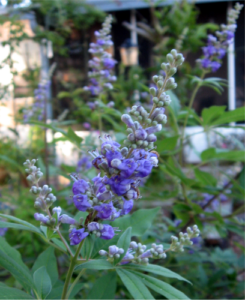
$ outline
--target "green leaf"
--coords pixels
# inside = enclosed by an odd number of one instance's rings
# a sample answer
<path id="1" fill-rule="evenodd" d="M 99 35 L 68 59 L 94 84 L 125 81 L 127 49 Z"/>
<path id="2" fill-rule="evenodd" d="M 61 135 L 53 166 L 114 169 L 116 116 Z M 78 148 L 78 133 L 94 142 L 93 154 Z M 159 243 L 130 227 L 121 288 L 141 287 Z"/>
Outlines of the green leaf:
<path id="1" fill-rule="evenodd" d="M 80 145 L 83 140 L 81 137 L 80 137 L 69 127 L 68 129 L 67 136 L 69 139 L 70 140 L 74 142 L 79 146 L 80 146 Z"/>
<path id="2" fill-rule="evenodd" d="M 62 243 L 59 239 L 54 238 L 50 240 L 52 241 L 52 242 L 60 248 L 64 250 L 64 251 L 68 251 L 67 250 L 64 244 L 63 245 L 63 241 Z"/>
<path id="3" fill-rule="evenodd" d="M 171 98 L 171 102 L 169 106 L 172 110 L 175 116 L 176 117 L 177 117 L 181 107 L 180 104 L 180 102 L 178 98 L 174 92 L 169 90 L 169 91 L 166 92 L 170 97 Z"/>
<path id="4" fill-rule="evenodd" d="M 76 145 L 80 148 L 80 144 L 83 139 L 76 135 L 74 131 L 70 128 L 69 128 L 67 132 L 64 130 L 60 128 L 56 127 L 56 123 L 52 124 L 48 124 L 38 121 L 37 121 L 32 120 L 27 123 L 31 124 L 46 128 L 53 130 L 53 131 L 62 133 L 66 138 L 68 140 Z"/>
<path id="5" fill-rule="evenodd" d="M 91 236 L 88 236 L 85 240 L 81 251 L 82 257 L 86 259 L 87 261 L 91 256 L 91 254 L 93 250 L 94 244 L 94 237 L 90 235 Z"/>
<path id="6" fill-rule="evenodd" d="M 173 278 L 191 283 L 189 281 L 178 274 L 168 269 L 158 265 L 149 264 L 147 265 L 128 264 L 124 266 L 124 268 L 147 272 L 152 273 L 166 277 Z"/>
<path id="7" fill-rule="evenodd" d="M 244 165 L 240 175 L 238 180 L 239 180 L 240 185 L 244 191 L 245 189 L 245 167 Z"/>
<path id="8" fill-rule="evenodd" d="M 216 186 L 217 184 L 217 180 L 214 176 L 213 177 L 210 173 L 199 170 L 200 169 L 195 169 L 194 172 L 196 177 L 202 184 L 212 186 Z"/>
<path id="9" fill-rule="evenodd" d="M 42 266 L 42 267 L 36 270 L 33 275 L 34 282 L 36 286 L 38 294 L 42 299 L 45 299 L 51 291 L 52 287 L 51 279 L 50 278 L 48 274 L 45 266 Z"/>
<path id="10" fill-rule="evenodd" d="M 35 232 L 35 231 L 32 230 L 32 228 L 19 224 L 13 223 L 2 221 L 0 219 L 0 228 L 13 228 L 23 230 Z"/>
<path id="11" fill-rule="evenodd" d="M 142 280 L 134 274 L 129 271 L 122 269 L 118 269 L 116 270 L 123 283 L 130 293 L 134 299 L 154 299 L 154 298 L 151 294 L 147 288 L 144 284 Z"/>
<path id="12" fill-rule="evenodd" d="M 54 248 L 52 247 L 50 247 L 40 254 L 34 264 L 32 269 L 32 273 L 33 273 L 40 268 L 44 266 L 51 280 L 52 284 L 52 286 L 55 284 L 58 279 L 58 272 L 56 258 L 54 252 Z"/>
<path id="13" fill-rule="evenodd" d="M 32 224 L 23 220 L 10 215 L 4 214 L 0 214 L 0 217 L 4 217 L 3 218 L 11 220 L 15 222 L 26 226 L 32 229 L 32 231 L 40 234 L 42 232 L 38 229 L 40 228 L 38 228 Z"/>
<path id="14" fill-rule="evenodd" d="M 8 254 L 0 250 L 0 265 L 10 272 L 15 278 L 26 290 L 30 291 L 31 289 L 35 289 L 35 287 L 31 274 L 28 269 L 19 259 L 15 259 L 16 257 L 17 256 L 12 257 L 10 256 L 12 252 L 12 251 Z"/>
<path id="15" fill-rule="evenodd" d="M 206 108 L 202 110 L 203 126 L 212 125 L 214 121 L 223 115 L 226 108 L 226 106 L 211 106 L 210 108 Z"/>
<path id="16" fill-rule="evenodd" d="M 160 153 L 164 151 L 169 151 L 174 150 L 174 149 L 176 146 L 179 136 L 173 136 L 175 137 L 166 138 L 160 141 L 158 141 L 157 146 L 157 151 Z"/>
<path id="17" fill-rule="evenodd" d="M 118 248 L 122 248 L 124 249 L 124 253 L 120 255 L 120 257 L 119 258 L 114 260 L 114 265 L 118 264 L 123 258 L 128 250 L 131 239 L 131 232 L 132 228 L 130 227 L 129 227 L 122 233 L 118 241 L 117 246 Z"/>
<path id="18" fill-rule="evenodd" d="M 144 274 L 137 272 L 132 272 L 136 275 L 144 280 L 144 284 L 149 287 L 149 288 L 162 295 L 168 299 L 189 299 L 185 294 L 173 287 L 169 284 L 162 281 L 154 277 Z"/>
<path id="19" fill-rule="evenodd" d="M 0 237 L 0 250 L 4 252 L 21 265 L 25 268 L 27 272 L 29 271 L 28 267 L 23 263 L 20 253 L 14 248 L 9 245 L 6 240 L 2 237 Z"/>
<path id="20" fill-rule="evenodd" d="M 95 281 L 95 282 L 87 297 L 87 299 L 115 299 L 116 285 L 116 276 L 115 272 L 109 272 L 108 274 L 104 275 Z"/>
<path id="21" fill-rule="evenodd" d="M 75 270 L 88 269 L 100 270 L 113 269 L 114 267 L 113 265 L 106 260 L 104 259 L 101 259 L 97 260 L 92 260 L 81 264 L 76 267 Z"/>
<path id="22" fill-rule="evenodd" d="M 212 122 L 212 125 L 220 125 L 232 122 L 244 121 L 245 111 L 245 107 L 241 107 L 234 110 L 225 112 L 218 118 Z"/>
<path id="23" fill-rule="evenodd" d="M 53 288 L 48 297 L 48 299 L 61 299 L 63 287 L 55 287 L 57 288 Z"/>
<path id="24" fill-rule="evenodd" d="M 24 173 L 23 167 L 18 163 L 14 160 L 5 155 L 0 155 L 0 162 L 1 160 L 7 163 L 11 166 L 13 167 L 22 173 Z"/>
<path id="25" fill-rule="evenodd" d="M 228 151 L 230 150 L 218 150 L 214 148 L 208 148 L 201 153 L 201 157 L 202 161 L 225 160 L 223 161 L 236 161 L 245 162 L 245 158 L 244 151 L 240 150 Z"/>
<path id="26" fill-rule="evenodd" d="M 15 288 L 11 288 L 6 286 L 1 286 L 0 291 L 0 299 L 35 299 L 28 294 L 20 290 Z"/>
<path id="27" fill-rule="evenodd" d="M 75 285 L 72 290 L 68 298 L 69 299 L 74 299 L 77 293 L 79 293 L 81 289 L 83 289 L 85 284 L 81 283 L 79 283 Z M 71 284 L 69 287 L 70 289 Z"/>
<path id="28" fill-rule="evenodd" d="M 122 230 L 124 230 L 128 228 L 128 227 L 132 227 L 132 236 L 141 236 L 145 233 L 147 229 L 149 229 L 156 215 L 159 210 L 159 207 L 151 209 L 141 209 L 135 212 L 131 215 L 127 215 L 117 219 L 112 224 L 113 227 L 118 227 Z"/>

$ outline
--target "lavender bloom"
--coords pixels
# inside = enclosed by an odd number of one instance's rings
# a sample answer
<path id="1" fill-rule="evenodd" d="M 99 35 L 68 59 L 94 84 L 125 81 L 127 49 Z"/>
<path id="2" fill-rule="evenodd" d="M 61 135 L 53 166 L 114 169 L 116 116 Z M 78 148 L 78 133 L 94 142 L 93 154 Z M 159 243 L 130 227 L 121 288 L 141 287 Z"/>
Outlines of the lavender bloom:
<path id="1" fill-rule="evenodd" d="M 35 212 L 34 217 L 36 220 L 42 222 L 40 223 L 47 224 L 49 221 L 49 217 L 48 216 L 44 216 L 44 215 L 40 213 L 36 213 Z"/>
<path id="2" fill-rule="evenodd" d="M 103 224 L 103 229 L 101 230 L 101 234 L 100 238 L 108 240 L 113 238 L 115 234 L 113 227 L 111 227 L 111 226 L 107 224 Z"/>
<path id="3" fill-rule="evenodd" d="M 105 51 L 113 45 L 110 34 L 112 18 L 110 14 L 105 20 L 105 21 L 102 25 L 102 29 L 95 32 L 96 39 L 96 43 L 90 43 L 89 53 L 95 56 L 91 59 L 88 63 L 91 70 L 88 74 L 90 78 L 90 85 L 84 87 L 84 90 L 89 91 L 93 97 L 94 96 L 98 95 L 107 89 L 113 89 L 112 82 L 116 81 L 116 76 L 112 75 L 111 72 L 117 62 L 112 57 L 110 53 Z"/>
<path id="4" fill-rule="evenodd" d="M 79 172 L 84 171 L 91 169 L 92 165 L 91 158 L 90 156 L 84 156 L 78 161 L 77 166 L 77 170 L 75 171 Z"/>
<path id="5" fill-rule="evenodd" d="M 84 122 L 83 125 L 84 128 L 88 130 L 91 129 L 91 124 L 87 122 Z"/>
<path id="6" fill-rule="evenodd" d="M 236 19 L 238 19 L 239 13 L 243 6 L 238 3 L 236 3 L 235 7 L 229 11 L 227 18 L 227 25 L 221 25 L 221 31 L 216 31 L 215 34 L 217 36 L 208 35 L 207 46 L 203 47 L 202 49 L 204 57 L 202 59 L 198 59 L 197 61 L 203 69 L 210 71 L 215 72 L 221 67 L 221 60 L 225 55 L 227 51 L 228 46 L 233 42 L 234 37 L 234 33 L 236 29 Z"/>
<path id="7" fill-rule="evenodd" d="M 81 179 L 79 180 L 78 180 L 74 182 L 72 190 L 74 195 L 82 194 L 86 193 L 85 192 L 88 188 L 88 184 L 85 180 Z"/>
<path id="8" fill-rule="evenodd" d="M 89 233 L 85 232 L 84 233 L 85 229 L 84 228 L 80 229 L 75 229 L 76 228 L 72 229 L 72 230 L 69 235 L 70 241 L 70 245 L 76 245 L 80 243 L 83 239 L 87 237 Z"/>
<path id="9" fill-rule="evenodd" d="M 87 195 L 74 195 L 73 198 L 73 202 L 76 208 L 81 211 L 86 211 L 93 206 L 91 204 L 88 200 L 88 199 Z"/>
<path id="10" fill-rule="evenodd" d="M 61 207 L 54 207 L 52 210 L 53 214 L 55 214 L 56 213 L 58 218 L 59 218 L 62 210 Z"/>
<path id="11" fill-rule="evenodd" d="M 117 214 L 116 210 L 111 201 L 110 203 L 101 204 L 100 206 L 94 206 L 94 209 L 98 212 L 97 217 L 104 220 L 114 219 L 117 215 Z"/>
<path id="12" fill-rule="evenodd" d="M 91 231 L 96 231 L 100 230 L 100 224 L 96 222 L 92 222 L 88 224 L 88 230 Z"/>
<path id="13" fill-rule="evenodd" d="M 122 265 L 130 263 L 134 258 L 134 256 L 131 252 L 131 250 L 128 250 L 126 253 L 126 254 L 123 258 L 120 264 Z"/>
<path id="14" fill-rule="evenodd" d="M 69 225 L 74 225 L 76 224 L 76 220 L 72 218 L 65 214 L 64 214 L 60 216 L 58 220 L 59 220 L 60 223 L 71 224 Z"/>
<path id="15" fill-rule="evenodd" d="M 88 229 L 89 231 L 94 233 L 100 238 L 109 240 L 110 239 L 114 237 L 115 233 L 113 227 L 107 224 L 100 224 L 96 222 L 92 222 L 88 224 Z"/>
<path id="16" fill-rule="evenodd" d="M 132 209 L 133 207 L 134 202 L 131 198 L 131 200 L 124 200 L 123 208 L 122 208 L 121 212 L 121 216 L 124 215 L 128 214 Z"/>
<path id="17" fill-rule="evenodd" d="M 0 228 L 0 236 L 4 236 L 8 229 L 9 228 Z"/>

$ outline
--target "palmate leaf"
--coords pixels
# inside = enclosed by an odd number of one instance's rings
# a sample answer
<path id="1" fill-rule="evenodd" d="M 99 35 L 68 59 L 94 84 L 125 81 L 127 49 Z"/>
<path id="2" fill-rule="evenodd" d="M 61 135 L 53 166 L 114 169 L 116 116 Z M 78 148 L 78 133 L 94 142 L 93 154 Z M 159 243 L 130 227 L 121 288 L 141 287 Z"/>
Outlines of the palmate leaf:
<path id="1" fill-rule="evenodd" d="M 15 288 L 11 288 L 6 286 L 0 286 L 0 299 L 26 299 L 24 300 L 31 299 L 35 299 L 32 297 L 28 294 L 20 290 Z"/>
<path id="2" fill-rule="evenodd" d="M 140 277 L 137 276 L 131 272 L 127 270 L 118 268 L 117 270 L 116 268 L 117 273 L 121 279 L 123 283 L 130 293 L 134 299 L 154 299 L 154 298 L 149 291 Z"/>
<path id="3" fill-rule="evenodd" d="M 154 277 L 144 274 L 138 272 L 132 271 L 135 275 L 143 279 L 144 280 L 144 284 L 149 287 L 149 288 L 162 295 L 168 299 L 189 299 L 185 294 L 171 286 L 171 285 L 160 280 Z"/>
<path id="4" fill-rule="evenodd" d="M 191 283 L 189 281 L 178 274 L 168 269 L 161 266 L 150 264 L 146 265 L 128 264 L 124 266 L 125 269 L 141 271 L 146 272 L 152 273 L 166 277 L 171 278 L 173 278 Z"/>
<path id="5" fill-rule="evenodd" d="M 119 259 L 115 258 L 114 263 L 114 265 L 118 264 L 123 258 L 128 250 L 131 239 L 131 227 L 130 227 L 126 229 L 127 230 L 123 232 L 118 241 L 117 246 L 119 248 L 120 248 L 124 249 L 124 253 L 120 255 Z"/>
<path id="6" fill-rule="evenodd" d="M 115 272 L 109 272 L 108 274 L 104 275 L 95 281 L 95 282 L 87 297 L 87 299 L 115 299 L 116 285 L 116 276 Z"/>

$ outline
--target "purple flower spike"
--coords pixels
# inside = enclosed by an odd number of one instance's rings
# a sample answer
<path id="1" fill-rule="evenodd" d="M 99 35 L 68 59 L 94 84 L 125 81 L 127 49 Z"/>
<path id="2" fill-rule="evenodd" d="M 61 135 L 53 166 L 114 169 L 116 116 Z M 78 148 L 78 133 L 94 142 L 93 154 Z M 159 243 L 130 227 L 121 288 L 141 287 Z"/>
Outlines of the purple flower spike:
<path id="1" fill-rule="evenodd" d="M 76 220 L 72 218 L 65 214 L 61 215 L 59 218 L 59 222 L 72 225 L 76 224 Z"/>
<path id="2" fill-rule="evenodd" d="M 88 184 L 85 180 L 81 179 L 79 180 L 74 182 L 72 190 L 74 195 L 83 194 L 85 193 L 88 188 Z"/>
<path id="3" fill-rule="evenodd" d="M 115 234 L 113 227 L 111 227 L 111 226 L 107 224 L 103 224 L 103 229 L 101 230 L 101 234 L 100 238 L 108 240 L 113 238 Z"/>
<path id="4" fill-rule="evenodd" d="M 76 245 L 80 243 L 83 239 L 87 237 L 89 233 L 85 232 L 84 233 L 84 228 L 80 229 L 78 229 L 78 230 L 74 228 L 74 230 L 73 228 L 69 235 L 70 241 L 70 245 Z"/>

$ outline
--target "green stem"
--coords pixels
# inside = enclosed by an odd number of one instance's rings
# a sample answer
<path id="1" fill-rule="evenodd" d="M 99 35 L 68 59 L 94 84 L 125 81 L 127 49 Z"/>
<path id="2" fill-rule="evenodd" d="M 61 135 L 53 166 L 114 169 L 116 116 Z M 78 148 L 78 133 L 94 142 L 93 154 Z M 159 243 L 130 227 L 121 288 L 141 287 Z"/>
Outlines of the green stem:
<path id="1" fill-rule="evenodd" d="M 77 262 L 77 259 L 81 250 L 82 247 L 85 240 L 84 238 L 81 243 L 79 245 L 75 253 L 74 257 L 71 258 L 71 260 L 67 275 L 62 294 L 61 299 L 64 300 L 68 298 L 67 294 L 69 285 L 71 280 L 72 275 Z"/>
<path id="2" fill-rule="evenodd" d="M 99 116 L 98 121 L 99 128 L 100 136 L 102 136 L 103 125 L 102 124 L 102 119 L 101 112 L 99 112 Z"/>
<path id="3" fill-rule="evenodd" d="M 184 121 L 181 137 L 180 142 L 181 149 L 183 147 L 183 143 L 185 134 L 185 131 L 187 124 L 190 112 L 190 110 L 192 107 L 197 93 L 200 87 L 200 81 L 196 86 L 191 96 L 190 102 L 189 102 L 187 114 Z M 203 71 L 201 76 L 200 79 L 203 80 L 204 78 L 206 73 Z M 184 151 L 180 152 L 181 157 L 181 161 L 180 159 L 181 163 L 183 159 L 183 152 Z"/>
<path id="4" fill-rule="evenodd" d="M 68 299 L 73 289 L 79 280 L 81 276 L 85 273 L 86 269 L 82 269 L 79 273 L 74 281 L 71 286 L 69 290 L 68 289 L 67 297 Z"/>
<path id="5" fill-rule="evenodd" d="M 59 229 L 57 227 L 56 231 L 60 237 L 68 252 L 70 253 L 71 257 L 73 257 L 74 256 L 69 246 L 64 238 L 61 233 Z"/>

